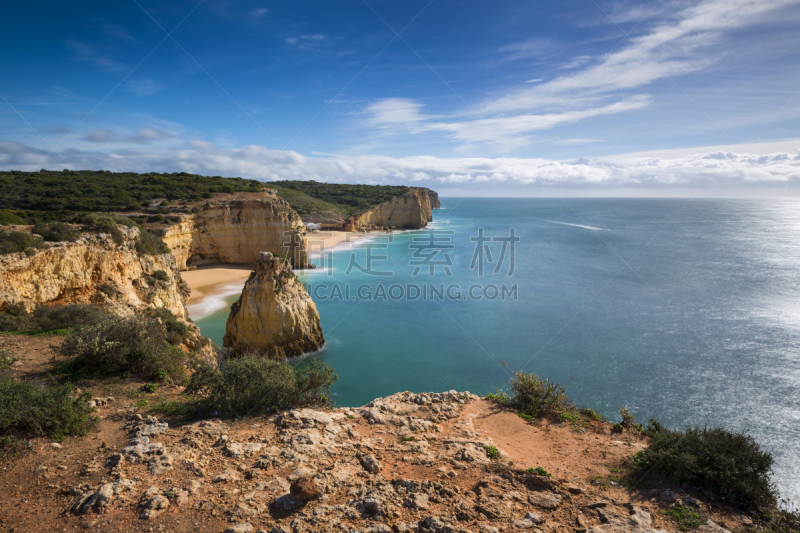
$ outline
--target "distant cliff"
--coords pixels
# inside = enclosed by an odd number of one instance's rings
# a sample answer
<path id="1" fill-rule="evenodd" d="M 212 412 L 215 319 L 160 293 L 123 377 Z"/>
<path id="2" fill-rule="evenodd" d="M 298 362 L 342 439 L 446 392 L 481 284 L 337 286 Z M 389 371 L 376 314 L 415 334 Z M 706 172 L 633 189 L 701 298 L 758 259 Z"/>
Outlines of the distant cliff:
<path id="1" fill-rule="evenodd" d="M 57 304 L 82 303 L 95 305 L 127 317 L 146 307 L 165 307 L 182 320 L 187 318 L 184 300 L 189 288 L 183 285 L 172 254 L 138 255 L 134 248 L 139 232 L 137 228 L 120 226 L 121 242 L 117 242 L 108 234 L 85 234 L 75 243 L 56 243 L 50 248 L 37 251 L 29 256 L 25 253 L 0 254 L 0 307 L 8 304 L 23 303 L 29 308 L 39 304 Z"/>
<path id="2" fill-rule="evenodd" d="M 350 217 L 343 228 L 350 231 L 367 231 L 373 229 L 411 229 L 424 227 L 432 219 L 431 204 L 429 190 L 424 188 L 410 188 L 406 193 L 376 206 L 362 213 Z"/>
<path id="3" fill-rule="evenodd" d="M 272 359 L 281 360 L 319 349 L 324 343 L 318 311 L 313 301 L 285 261 L 266 252 L 259 255 L 254 272 L 244 286 L 239 300 L 233 305 L 227 322 L 223 345 L 233 349 L 236 353 L 253 352 L 262 354 Z"/>
<path id="4" fill-rule="evenodd" d="M 163 239 L 172 251 L 180 270 L 185 270 L 191 265 L 227 263 L 232 264 L 253 264 L 261 251 L 268 251 L 290 257 L 294 266 L 301 268 L 309 266 L 305 238 L 305 229 L 299 216 L 286 202 L 265 192 L 248 199 L 216 203 L 202 208 L 198 213 L 184 216 L 181 222 L 163 230 Z"/>
<path id="5" fill-rule="evenodd" d="M 441 208 L 441 203 L 437 192 L 432 190 L 428 189 L 428 193 L 432 209 L 437 209 Z"/>

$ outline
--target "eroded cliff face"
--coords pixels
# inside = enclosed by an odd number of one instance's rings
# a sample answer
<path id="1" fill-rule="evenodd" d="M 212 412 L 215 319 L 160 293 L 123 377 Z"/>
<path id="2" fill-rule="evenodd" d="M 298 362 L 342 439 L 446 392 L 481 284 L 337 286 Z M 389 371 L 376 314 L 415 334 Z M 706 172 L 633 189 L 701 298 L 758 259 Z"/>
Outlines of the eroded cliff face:
<path id="1" fill-rule="evenodd" d="M 233 349 L 236 353 L 256 352 L 278 360 L 299 355 L 322 348 L 324 341 L 317 308 L 303 286 L 296 278 L 289 264 L 268 252 L 259 255 L 254 272 L 244 286 L 239 301 L 233 305 L 227 322 L 223 345 Z"/>
<path id="2" fill-rule="evenodd" d="M 389 201 L 380 204 L 360 214 L 352 216 L 345 225 L 344 229 L 350 231 L 361 231 L 378 228 L 399 229 L 412 229 L 425 227 L 432 217 L 430 197 L 426 188 L 411 188 L 408 192 Z"/>
<path id="3" fill-rule="evenodd" d="M 431 206 L 432 209 L 437 209 L 441 208 L 441 203 L 437 192 L 432 190 L 428 189 L 428 193 Z"/>
<path id="4" fill-rule="evenodd" d="M 106 234 L 95 235 L 85 234 L 76 243 L 57 243 L 49 249 L 41 250 L 30 256 L 25 253 L 0 254 L 0 307 L 9 304 L 22 303 L 30 309 L 37 304 L 58 304 L 81 303 L 96 305 L 123 316 L 129 316 L 146 307 L 165 307 L 183 321 L 187 316 L 184 300 L 189 288 L 184 286 L 172 255 L 139 256 L 134 249 L 139 232 L 137 228 L 120 227 L 122 238 L 120 243 L 115 242 L 111 236 Z"/>
<path id="5" fill-rule="evenodd" d="M 213 264 L 253 264 L 261 251 L 268 251 L 289 256 L 296 269 L 308 266 L 305 228 L 298 214 L 283 201 L 265 193 L 263 199 L 240 200 L 212 205 L 204 208 L 198 213 L 185 216 L 181 222 L 164 230 L 163 239 L 173 252 L 179 270 L 186 270 L 190 265 Z"/>

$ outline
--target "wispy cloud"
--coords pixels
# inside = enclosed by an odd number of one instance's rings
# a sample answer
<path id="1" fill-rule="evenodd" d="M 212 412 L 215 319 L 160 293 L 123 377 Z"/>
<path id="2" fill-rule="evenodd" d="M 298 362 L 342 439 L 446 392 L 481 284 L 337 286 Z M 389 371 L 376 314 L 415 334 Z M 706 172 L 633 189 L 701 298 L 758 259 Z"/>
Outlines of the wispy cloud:
<path id="1" fill-rule="evenodd" d="M 96 66 L 109 73 L 118 73 L 127 71 L 129 68 L 126 64 L 110 57 L 108 53 L 99 50 L 85 43 L 74 41 L 66 41 L 65 44 L 71 51 L 73 55 L 72 58 L 75 61 L 86 62 Z"/>
<path id="2" fill-rule="evenodd" d="M 250 10 L 249 16 L 255 18 L 261 18 L 267 16 L 269 13 L 269 9 L 264 7 L 260 7 L 258 8 L 254 8 L 251 12 Z"/>
<path id="3" fill-rule="evenodd" d="M 139 41 L 136 38 L 132 36 L 128 29 L 122 27 L 108 22 L 101 18 L 96 18 L 93 22 L 105 35 L 116 39 L 130 43 L 135 43 Z"/>
<path id="4" fill-rule="evenodd" d="M 325 34 L 316 33 L 314 34 L 308 34 L 295 37 L 286 38 L 285 42 L 302 50 L 315 50 L 327 45 L 330 40 L 329 36 Z"/>
<path id="5" fill-rule="evenodd" d="M 147 78 L 140 78 L 138 79 L 130 79 L 125 85 L 127 89 L 140 96 L 147 96 L 155 94 L 165 88 L 162 84 L 154 80 Z"/>

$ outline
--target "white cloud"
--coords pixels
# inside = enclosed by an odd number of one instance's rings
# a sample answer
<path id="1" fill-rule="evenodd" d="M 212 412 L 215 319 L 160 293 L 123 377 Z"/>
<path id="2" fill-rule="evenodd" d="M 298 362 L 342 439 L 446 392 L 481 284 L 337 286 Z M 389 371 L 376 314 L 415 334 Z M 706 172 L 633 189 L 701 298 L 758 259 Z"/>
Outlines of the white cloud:
<path id="1" fill-rule="evenodd" d="M 366 113 L 370 115 L 366 122 L 369 126 L 384 127 L 413 124 L 421 121 L 426 118 L 421 113 L 423 105 L 411 99 L 401 98 L 387 98 L 373 103 L 367 106 Z"/>
<path id="2" fill-rule="evenodd" d="M 307 157 L 295 152 L 281 152 L 260 146 L 249 146 L 233 149 L 222 149 L 203 141 L 195 141 L 170 149 L 144 148 L 130 149 L 120 148 L 108 152 L 67 150 L 61 154 L 73 169 L 101 168 L 119 171 L 183 171 L 209 175 L 237 176 L 270 180 L 292 179 L 347 183 L 390 184 L 411 184 L 431 187 L 442 192 L 453 189 L 470 191 L 473 187 L 496 195 L 503 192 L 518 195 L 542 194 L 549 190 L 563 189 L 624 190 L 631 194 L 643 195 L 710 188 L 716 191 L 779 187 L 800 195 L 800 138 L 793 151 L 764 154 L 725 151 L 703 152 L 672 159 L 645 157 L 603 157 L 561 161 L 538 158 L 443 158 L 419 156 L 397 158 L 377 155 L 346 156 L 338 155 Z M 0 169 L 37 170 L 41 167 L 62 168 L 64 163 L 57 154 L 42 164 L 41 159 L 49 152 L 18 143 L 0 142 Z"/>
<path id="3" fill-rule="evenodd" d="M 580 110 L 567 111 L 561 113 L 531 114 L 448 123 L 438 123 L 430 125 L 427 129 L 445 131 L 451 133 L 453 137 L 460 141 L 469 143 L 480 142 L 496 143 L 511 148 L 513 142 L 518 141 L 520 137 L 535 131 L 548 129 L 561 125 L 596 116 L 613 114 L 645 107 L 650 101 L 649 97 L 643 96 L 637 96 L 605 106 Z"/>
<path id="4" fill-rule="evenodd" d="M 261 8 L 256 8 L 252 10 L 249 14 L 250 17 L 256 18 L 260 18 L 265 16 L 269 14 L 269 10 L 268 8 L 260 7 Z"/>

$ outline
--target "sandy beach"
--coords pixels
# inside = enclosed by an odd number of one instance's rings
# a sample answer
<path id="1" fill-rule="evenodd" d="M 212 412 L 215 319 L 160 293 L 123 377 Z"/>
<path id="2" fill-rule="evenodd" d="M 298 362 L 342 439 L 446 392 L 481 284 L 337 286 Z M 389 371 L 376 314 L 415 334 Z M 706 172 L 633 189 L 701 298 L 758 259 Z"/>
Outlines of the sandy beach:
<path id="1" fill-rule="evenodd" d="M 190 317 L 200 317 L 222 305 L 222 298 L 239 292 L 252 271 L 252 266 L 247 265 L 220 264 L 199 267 L 195 270 L 180 272 L 183 278 L 192 290 L 187 303 Z M 317 253 L 334 250 L 340 247 L 349 245 L 365 238 L 371 234 L 340 231 L 322 231 L 308 234 L 307 240 L 309 253 L 313 256 Z"/>

